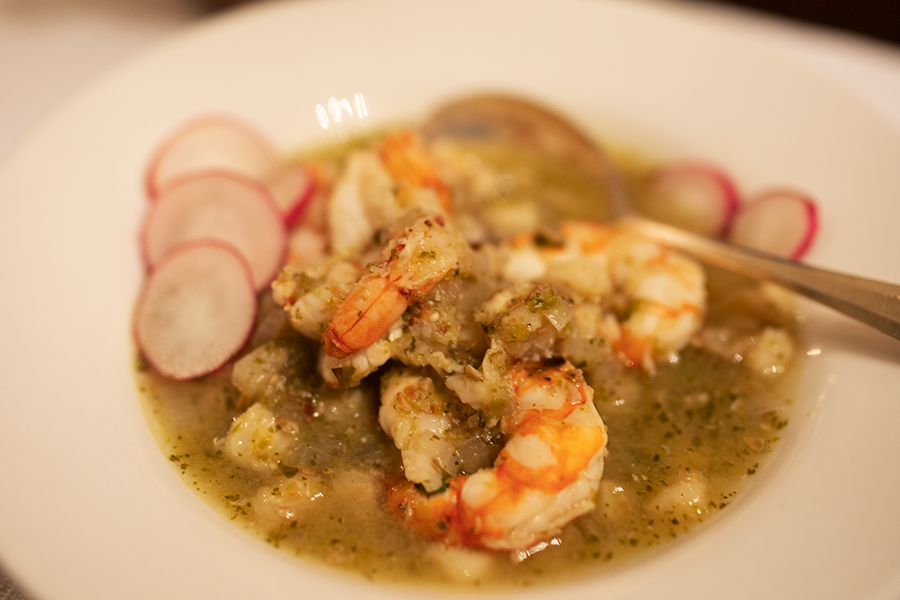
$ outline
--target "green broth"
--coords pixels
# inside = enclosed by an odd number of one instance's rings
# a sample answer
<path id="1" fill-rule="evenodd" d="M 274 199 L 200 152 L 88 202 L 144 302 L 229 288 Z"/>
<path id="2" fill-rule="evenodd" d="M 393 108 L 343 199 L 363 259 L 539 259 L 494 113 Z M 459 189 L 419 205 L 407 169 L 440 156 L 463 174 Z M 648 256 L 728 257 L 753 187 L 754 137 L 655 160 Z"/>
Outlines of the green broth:
<path id="1" fill-rule="evenodd" d="M 468 558 L 490 565 L 486 575 L 464 576 L 458 570 L 441 568 L 446 551 L 408 530 L 385 504 L 385 483 L 402 475 L 399 452 L 378 424 L 378 384 L 368 381 L 352 391 L 330 389 L 316 372 L 317 345 L 283 325 L 271 342 L 289 353 L 286 364 L 261 398 L 244 398 L 231 383 L 231 367 L 191 382 L 166 381 L 138 358 L 137 379 L 147 417 L 159 445 L 185 483 L 228 519 L 281 551 L 381 582 L 497 587 L 541 585 L 601 574 L 648 555 L 725 511 L 768 460 L 787 423 L 792 402 L 794 363 L 788 373 L 761 374 L 750 369 L 743 357 L 696 344 L 684 348 L 676 362 L 660 364 L 654 374 L 627 368 L 615 361 L 585 370 L 587 381 L 595 390 L 594 403 L 608 428 L 609 450 L 596 510 L 570 523 L 550 544 L 521 561 L 503 553 L 478 552 Z M 302 441 L 291 462 L 267 476 L 238 466 L 222 452 L 221 443 L 232 423 L 252 401 L 261 402 L 297 424 Z M 757 286 L 720 272 L 709 272 L 710 304 L 705 332 L 710 336 L 750 336 L 770 325 L 792 332 L 790 311 L 777 308 Z M 518 168 L 540 173 L 528 183 L 540 189 L 552 186 L 557 203 L 542 207 L 555 219 L 574 216 L 603 217 L 602 194 L 585 194 L 585 182 L 556 164 L 531 169 L 536 158 L 480 149 L 480 159 L 499 168 Z M 273 528 L 259 522 L 256 511 L 261 488 L 278 495 L 278 481 L 302 479 L 308 475 L 324 479 L 324 501 L 314 503 L 315 511 Z M 704 485 L 703 502 L 672 510 L 654 508 L 660 495 L 685 480 Z M 262 319 L 278 320 L 280 311 L 265 292 L 260 297 Z M 572 198 L 592 198 L 581 212 Z M 639 181 L 641 173 L 631 167 L 629 180 Z M 328 160 L 339 161 L 342 154 L 331 149 Z"/>

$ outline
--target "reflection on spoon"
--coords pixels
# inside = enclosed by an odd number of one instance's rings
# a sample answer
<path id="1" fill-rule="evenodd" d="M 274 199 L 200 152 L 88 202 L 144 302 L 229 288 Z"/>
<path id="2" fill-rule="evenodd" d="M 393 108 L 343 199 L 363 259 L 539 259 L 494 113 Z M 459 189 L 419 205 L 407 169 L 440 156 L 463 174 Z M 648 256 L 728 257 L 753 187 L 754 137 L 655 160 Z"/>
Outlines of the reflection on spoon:
<path id="1" fill-rule="evenodd" d="M 621 175 L 599 146 L 572 124 L 552 111 L 520 98 L 501 95 L 479 95 L 461 99 L 446 105 L 433 114 L 423 126 L 423 133 L 427 138 L 450 137 L 471 140 L 481 139 L 509 143 L 534 149 L 569 161 L 601 180 L 608 190 L 619 222 L 635 229 L 650 238 L 686 253 L 703 262 L 758 280 L 771 281 L 871 326 L 900 340 L 900 286 L 888 283 L 827 270 L 705 237 L 642 217 L 632 207 Z"/>

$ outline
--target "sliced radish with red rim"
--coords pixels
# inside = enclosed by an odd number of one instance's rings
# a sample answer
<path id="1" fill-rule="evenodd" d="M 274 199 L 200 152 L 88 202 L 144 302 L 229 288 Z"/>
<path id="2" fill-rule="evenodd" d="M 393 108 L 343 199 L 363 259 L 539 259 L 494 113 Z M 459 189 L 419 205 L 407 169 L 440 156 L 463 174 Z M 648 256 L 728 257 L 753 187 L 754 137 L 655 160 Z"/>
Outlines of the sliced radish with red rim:
<path id="1" fill-rule="evenodd" d="M 164 256 L 150 273 L 138 302 L 134 325 L 136 342 L 148 362 L 161 374 L 179 380 L 190 379 L 213 372 L 224 364 L 242 348 L 252 333 L 257 307 L 257 297 L 247 263 L 238 252 L 226 244 L 214 241 L 194 241 L 177 246 Z"/>
<path id="2" fill-rule="evenodd" d="M 163 142 L 155 153 L 149 164 L 146 176 L 146 190 L 151 199 L 156 197 L 161 189 L 173 180 L 190 173 L 212 169 L 234 171 L 262 181 L 280 162 L 273 145 L 254 128 L 240 120 L 226 115 L 206 115 L 188 122 Z"/>
<path id="3" fill-rule="evenodd" d="M 734 219 L 727 239 L 733 243 L 795 260 L 802 258 L 810 247 L 818 230 L 818 213 L 816 205 L 811 197 L 801 192 L 787 189 L 779 189 L 765 192 L 746 202 Z"/>
<path id="4" fill-rule="evenodd" d="M 286 226 L 290 228 L 298 222 L 307 206 L 315 193 L 316 183 L 314 175 L 310 168 L 304 164 L 295 162 L 286 162 L 277 166 L 268 176 L 265 183 L 284 218 Z"/>
<path id="5" fill-rule="evenodd" d="M 161 190 L 146 219 L 143 235 L 143 248 L 146 263 L 152 267 L 171 248 L 186 241 L 198 239 L 218 239 L 232 245 L 243 255 L 251 270 L 255 287 L 259 291 L 274 279 L 284 259 L 287 247 L 287 231 L 281 214 L 276 207 L 267 189 L 257 182 L 232 173 L 208 172 L 179 179 Z"/>
<path id="6" fill-rule="evenodd" d="M 730 177 L 720 169 L 711 165 L 699 163 L 679 163 L 660 169 L 652 177 L 642 208 L 647 215 L 659 221 L 711 237 L 719 237 L 726 231 L 740 203 L 738 192 Z"/>

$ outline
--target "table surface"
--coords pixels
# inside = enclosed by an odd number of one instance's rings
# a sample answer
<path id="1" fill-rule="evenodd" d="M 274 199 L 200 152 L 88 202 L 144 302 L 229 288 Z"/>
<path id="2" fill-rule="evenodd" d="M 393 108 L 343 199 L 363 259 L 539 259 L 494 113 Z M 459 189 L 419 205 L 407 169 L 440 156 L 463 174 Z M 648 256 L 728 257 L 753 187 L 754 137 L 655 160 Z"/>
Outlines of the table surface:
<path id="1" fill-rule="evenodd" d="M 106 71 L 207 16 L 211 2 L 179 0 L 0 0 L 0 122 L 0 162 L 28 132 L 68 98 Z M 734 30 L 736 34 L 749 36 L 833 80 L 856 95 L 863 103 L 884 116 L 889 124 L 900 132 L 900 46 L 847 32 L 716 3 L 693 0 L 651 0 L 673 7 L 690 15 Z M 28 600 L 29 596 L 4 573 L 0 564 L 0 600 Z"/>

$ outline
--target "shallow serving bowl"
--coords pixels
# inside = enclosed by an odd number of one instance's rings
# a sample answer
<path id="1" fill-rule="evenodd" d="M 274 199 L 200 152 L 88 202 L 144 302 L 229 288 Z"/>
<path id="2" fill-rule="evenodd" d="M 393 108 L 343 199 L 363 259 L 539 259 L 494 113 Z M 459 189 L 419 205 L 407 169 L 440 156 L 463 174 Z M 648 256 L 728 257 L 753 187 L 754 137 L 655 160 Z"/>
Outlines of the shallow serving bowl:
<path id="1" fill-rule="evenodd" d="M 39 127 L 0 168 L 0 491 L 0 563 L 38 597 L 49 600 L 170 598 L 421 597 L 422 590 L 381 586 L 295 561 L 236 529 L 192 493 L 157 448 L 140 411 L 132 375 L 131 310 L 142 276 L 135 236 L 145 207 L 141 181 L 148 156 L 163 135 L 194 114 L 227 110 L 255 123 L 285 149 L 313 145 L 380 125 L 418 119 L 443 100 L 482 90 L 514 92 L 554 105 L 602 138 L 660 157 L 704 157 L 726 166 L 747 190 L 787 182 L 812 192 L 821 202 L 823 229 L 809 260 L 822 266 L 900 282 L 896 228 L 900 220 L 900 135 L 846 93 L 761 47 L 691 22 L 663 4 L 601 0 L 515 0 L 431 2 L 408 0 L 339 0 L 255 5 L 203 24 L 111 74 L 79 95 Z M 562 590 L 515 591 L 516 598 L 562 593 L 568 598 L 896 598 L 900 592 L 900 419 L 900 344 L 814 307 L 804 307 L 810 358 L 791 424 L 773 462 L 717 522 L 615 575 L 572 582 Z"/>

